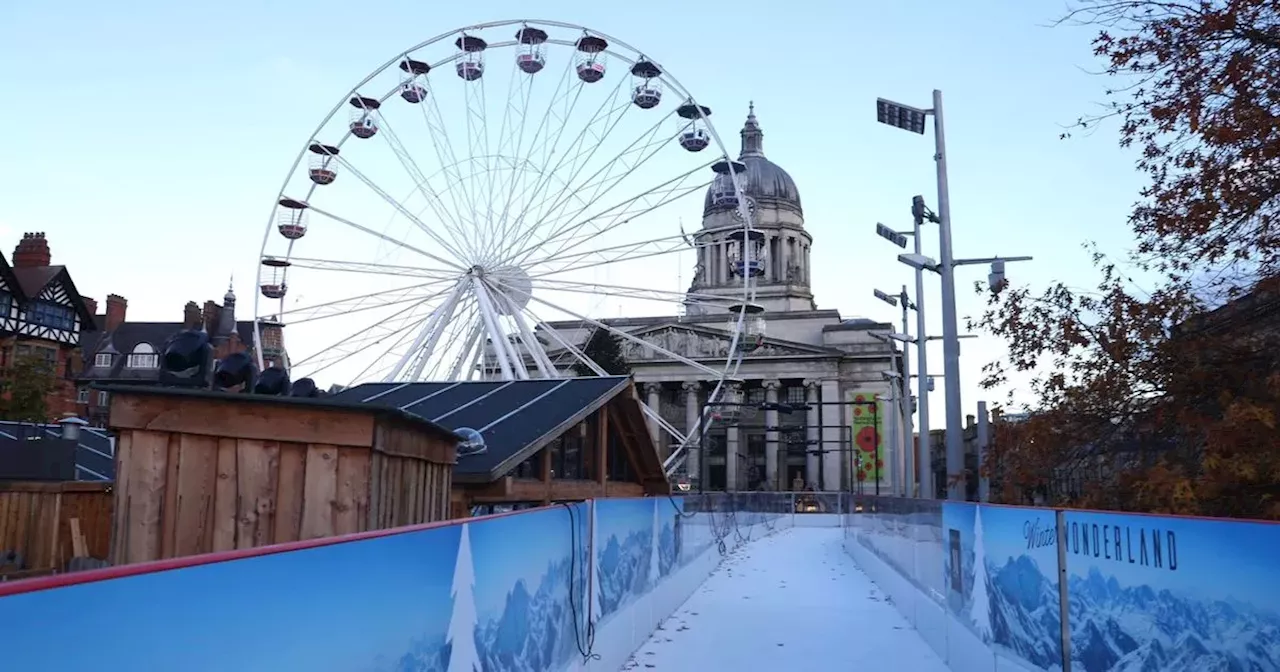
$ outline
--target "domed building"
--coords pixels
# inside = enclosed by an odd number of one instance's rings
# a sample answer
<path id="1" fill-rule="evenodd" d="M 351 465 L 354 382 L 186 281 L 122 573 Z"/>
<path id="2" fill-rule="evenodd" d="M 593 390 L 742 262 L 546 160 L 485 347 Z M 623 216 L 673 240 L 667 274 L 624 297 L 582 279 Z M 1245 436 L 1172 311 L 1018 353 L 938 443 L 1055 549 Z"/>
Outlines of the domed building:
<path id="1" fill-rule="evenodd" d="M 900 354 L 885 337 L 895 326 L 866 319 L 844 319 L 836 309 L 818 309 L 811 285 L 811 250 L 814 239 L 806 225 L 799 189 L 789 173 L 764 155 L 764 132 L 751 105 L 742 130 L 739 177 L 756 230 L 764 234 L 764 275 L 757 280 L 756 303 L 763 307 L 767 333 L 759 346 L 745 355 L 737 376 L 744 381 L 736 386 L 745 405 L 736 420 L 715 422 L 698 449 L 674 461 L 677 473 L 687 475 L 695 489 L 728 491 L 813 489 L 874 491 L 877 472 L 871 467 L 877 455 L 883 466 L 878 473 L 881 494 L 898 492 L 914 462 L 898 449 L 906 425 L 896 403 L 854 404 L 856 398 L 892 397 L 887 371 L 901 371 Z M 608 319 L 607 324 L 666 350 L 717 369 L 726 362 L 731 335 L 730 315 L 689 299 L 679 316 Z M 622 350 L 642 391 L 642 402 L 658 410 L 664 421 L 683 433 L 698 421 L 712 385 L 699 371 L 654 349 L 627 342 Z M 729 235 L 743 230 L 729 175 L 721 174 L 710 184 L 704 201 L 702 225 L 692 237 L 699 251 L 689 295 L 741 297 L 743 284 L 730 273 L 734 244 Z M 575 321 L 547 323 L 561 336 L 581 347 L 590 336 L 591 326 Z M 649 428 L 661 449 L 672 451 L 679 441 L 652 419 Z M 793 412 L 759 409 L 771 403 L 801 407 Z M 847 290 L 870 297 L 871 287 L 851 284 Z M 573 361 L 564 353 L 551 349 L 551 361 Z"/>

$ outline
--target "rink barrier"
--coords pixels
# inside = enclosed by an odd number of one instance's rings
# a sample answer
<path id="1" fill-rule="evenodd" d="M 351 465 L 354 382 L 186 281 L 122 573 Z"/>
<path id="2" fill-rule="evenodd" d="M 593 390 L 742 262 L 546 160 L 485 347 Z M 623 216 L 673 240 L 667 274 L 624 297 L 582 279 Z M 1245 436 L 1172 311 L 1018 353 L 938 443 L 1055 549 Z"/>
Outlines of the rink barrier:
<path id="1" fill-rule="evenodd" d="M 737 547 L 796 523 L 838 527 L 841 523 L 839 496 L 783 493 L 718 494 L 599 500 L 451 521 L 0 583 L 0 645 L 6 669 L 49 672 L 166 670 L 262 672 L 289 669 L 353 669 L 375 672 L 409 669 L 469 669 L 534 671 L 617 670 Z"/>
<path id="2" fill-rule="evenodd" d="M 1274 669 L 1280 653 L 1273 633 L 1280 631 L 1280 578 L 1272 568 L 1280 546 L 1280 525 L 1270 522 L 991 505 L 849 495 L 843 521 L 845 548 L 934 651 L 956 672 L 979 670 L 1067 670 L 1094 672 L 1125 669 Z"/>

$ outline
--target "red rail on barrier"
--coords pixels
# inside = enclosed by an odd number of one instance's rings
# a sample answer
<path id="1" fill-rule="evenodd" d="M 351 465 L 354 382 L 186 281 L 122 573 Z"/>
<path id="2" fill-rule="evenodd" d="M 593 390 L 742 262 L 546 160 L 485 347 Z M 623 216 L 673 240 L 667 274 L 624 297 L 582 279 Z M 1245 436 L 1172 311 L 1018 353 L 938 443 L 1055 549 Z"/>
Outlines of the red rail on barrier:
<path id="1" fill-rule="evenodd" d="M 554 508 L 559 505 L 554 505 L 455 520 L 440 521 L 405 527 L 369 531 L 334 537 L 330 537 L 168 559 L 47 576 L 0 583 L 0 598 L 72 585 L 82 584 L 256 557 L 278 554 L 418 532 L 467 523 L 489 520 Z"/>

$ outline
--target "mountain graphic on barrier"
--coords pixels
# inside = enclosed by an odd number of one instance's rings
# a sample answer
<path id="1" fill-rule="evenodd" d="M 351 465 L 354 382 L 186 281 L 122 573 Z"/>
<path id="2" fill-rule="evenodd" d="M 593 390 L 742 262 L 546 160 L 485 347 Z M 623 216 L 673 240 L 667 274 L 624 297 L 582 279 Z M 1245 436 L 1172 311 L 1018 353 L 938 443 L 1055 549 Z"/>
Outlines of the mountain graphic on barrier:
<path id="1" fill-rule="evenodd" d="M 508 593 L 501 614 L 478 626 L 475 631 L 476 647 L 481 662 L 478 668 L 491 672 L 529 672 L 567 668 L 579 645 L 574 630 L 574 614 L 585 615 L 586 604 L 578 604 L 585 594 L 586 558 L 582 556 L 575 567 L 568 557 L 549 565 L 533 590 L 522 580 L 518 580 Z M 444 633 L 416 638 L 403 655 L 394 660 L 382 655 L 372 668 L 378 672 L 444 672 L 449 669 L 451 645 L 446 642 Z M 569 605 L 568 590 L 571 571 L 578 584 L 573 606 Z"/>
<path id="2" fill-rule="evenodd" d="M 1070 577 L 1072 644 L 1073 657 L 1081 669 L 1091 672 L 1109 670 L 1128 672 L 1159 670 L 1275 672 L 1280 669 L 1280 617 L 1236 601 L 1203 600 L 1142 586 L 1123 587 L 1094 569 L 1085 577 Z"/>
<path id="3" fill-rule="evenodd" d="M 523 581 L 518 581 L 507 596 L 501 615 L 480 627 L 477 633 L 478 647 L 482 662 L 481 669 L 496 672 L 531 672 L 564 668 L 578 649 L 573 616 L 584 617 L 586 610 L 584 585 L 580 582 L 585 574 L 581 563 L 574 567 L 568 557 L 551 565 L 542 577 L 536 590 L 530 591 Z M 567 588 L 570 584 L 571 574 L 578 584 L 571 606 Z"/>
<path id="4" fill-rule="evenodd" d="M 602 619 L 617 611 L 635 598 L 647 592 L 652 552 L 652 530 L 640 530 L 629 533 L 621 542 L 616 534 L 609 535 L 597 557 L 596 579 L 601 583 L 597 594 L 601 602 L 600 611 Z"/>
<path id="5" fill-rule="evenodd" d="M 1073 576 L 1069 578 L 1071 635 L 1073 669 L 1088 672 L 1163 672 L 1173 670 L 1192 672 L 1280 672 L 1280 617 L 1239 602 L 1199 599 L 1145 586 L 1123 587 L 1094 568 L 1087 577 Z M 1060 668 L 1059 590 L 1031 557 L 1022 556 L 1007 559 L 1004 564 L 986 563 L 993 644 L 1044 670 Z"/>

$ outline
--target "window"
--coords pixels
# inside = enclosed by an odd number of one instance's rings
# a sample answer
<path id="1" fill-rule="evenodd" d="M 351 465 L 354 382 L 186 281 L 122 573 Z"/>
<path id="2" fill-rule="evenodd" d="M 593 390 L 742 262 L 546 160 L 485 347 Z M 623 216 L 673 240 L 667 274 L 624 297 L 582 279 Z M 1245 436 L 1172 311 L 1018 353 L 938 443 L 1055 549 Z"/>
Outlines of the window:
<path id="1" fill-rule="evenodd" d="M 133 369 L 155 369 L 159 368 L 158 355 L 156 351 L 150 344 L 144 343 L 139 343 L 133 349 L 132 353 L 127 356 L 126 367 Z"/>
<path id="2" fill-rule="evenodd" d="M 94 366 L 97 368 L 109 368 L 112 364 L 112 354 L 108 353 L 99 353 L 95 355 Z"/>
<path id="3" fill-rule="evenodd" d="M 785 388 L 785 403 L 792 404 L 802 404 L 806 402 L 806 389 L 802 386 L 792 386 Z"/>
<path id="4" fill-rule="evenodd" d="M 77 395 L 77 403 L 84 404 L 89 403 L 90 395 L 90 390 L 87 388 L 79 388 Z"/>
<path id="5" fill-rule="evenodd" d="M 51 366 L 56 366 L 57 352 L 54 348 L 41 347 L 24 344 L 18 344 L 15 349 L 15 359 L 35 358 L 43 361 Z"/>
<path id="6" fill-rule="evenodd" d="M 13 312 L 13 298 L 11 292 L 0 290 L 0 317 L 11 317 Z"/>
<path id="7" fill-rule="evenodd" d="M 28 320 L 33 323 L 52 328 L 69 331 L 75 329 L 74 313 L 71 308 L 46 301 L 35 301 L 28 313 Z"/>
<path id="8" fill-rule="evenodd" d="M 109 393 L 105 391 L 98 391 L 97 405 L 100 407 L 104 407 L 108 405 L 109 401 Z"/>

